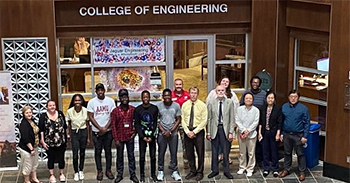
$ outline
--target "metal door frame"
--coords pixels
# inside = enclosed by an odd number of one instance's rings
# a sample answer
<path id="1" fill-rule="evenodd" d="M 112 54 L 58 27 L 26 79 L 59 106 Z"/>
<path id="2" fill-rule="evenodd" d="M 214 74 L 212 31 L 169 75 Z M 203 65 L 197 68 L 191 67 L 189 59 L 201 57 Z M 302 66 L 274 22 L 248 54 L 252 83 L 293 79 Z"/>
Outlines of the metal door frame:
<path id="1" fill-rule="evenodd" d="M 201 41 L 199 40 L 207 41 L 207 57 L 208 61 L 207 78 L 207 92 L 208 94 L 211 90 L 211 89 L 215 87 L 215 68 L 215 55 L 215 35 L 183 35 L 179 36 L 166 36 L 166 71 L 167 75 L 166 80 L 166 87 L 172 89 L 174 85 L 174 74 L 173 76 L 174 70 L 174 47 L 173 43 L 178 40 L 182 40 Z"/>

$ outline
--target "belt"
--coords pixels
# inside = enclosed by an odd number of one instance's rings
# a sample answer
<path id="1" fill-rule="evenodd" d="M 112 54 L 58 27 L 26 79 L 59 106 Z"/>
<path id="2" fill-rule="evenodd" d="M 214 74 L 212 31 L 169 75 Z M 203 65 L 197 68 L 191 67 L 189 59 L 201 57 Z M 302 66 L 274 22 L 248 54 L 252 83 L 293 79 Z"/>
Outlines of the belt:
<path id="1" fill-rule="evenodd" d="M 198 127 L 193 127 L 191 130 L 188 126 L 188 129 L 192 131 Z"/>
<path id="2" fill-rule="evenodd" d="M 218 124 L 218 126 L 223 126 L 222 122 L 221 124 Z"/>
<path id="3" fill-rule="evenodd" d="M 285 131 L 285 133 L 292 135 L 298 135 L 304 133 L 302 132 L 289 132 Z"/>
<path id="4" fill-rule="evenodd" d="M 86 130 L 86 128 L 82 128 L 84 129 L 72 129 L 72 132 L 78 133 L 80 130 Z"/>

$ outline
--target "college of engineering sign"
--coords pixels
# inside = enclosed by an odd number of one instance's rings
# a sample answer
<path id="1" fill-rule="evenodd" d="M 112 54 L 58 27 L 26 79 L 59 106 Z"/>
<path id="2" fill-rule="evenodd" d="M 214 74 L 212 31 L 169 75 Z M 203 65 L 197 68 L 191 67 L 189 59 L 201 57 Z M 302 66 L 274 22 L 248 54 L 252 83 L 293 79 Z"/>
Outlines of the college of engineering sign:
<path id="1" fill-rule="evenodd" d="M 153 1 L 141 1 L 127 0 L 109 1 L 105 0 L 97 1 L 79 0 L 81 1 L 55 1 L 55 14 L 56 26 L 57 28 L 72 27 L 86 28 L 91 27 L 104 27 L 145 25 L 160 26 L 160 25 L 209 24 L 238 23 L 242 24 L 251 22 L 251 1 L 213 0 L 205 0 L 181 1 L 172 1 L 168 0 L 164 1 L 157 0 Z"/>
<path id="2" fill-rule="evenodd" d="M 106 6 L 100 7 L 81 7 L 79 10 L 79 14 L 84 17 L 85 16 L 126 16 L 134 14 L 139 15 L 144 15 L 150 13 L 154 15 L 169 14 L 175 15 L 176 14 L 192 14 L 215 13 L 228 13 L 228 5 L 224 3 L 221 4 L 198 4 L 176 5 L 157 5 L 150 6 L 148 5 L 131 7 L 133 6 L 112 6 L 104 7 Z"/>

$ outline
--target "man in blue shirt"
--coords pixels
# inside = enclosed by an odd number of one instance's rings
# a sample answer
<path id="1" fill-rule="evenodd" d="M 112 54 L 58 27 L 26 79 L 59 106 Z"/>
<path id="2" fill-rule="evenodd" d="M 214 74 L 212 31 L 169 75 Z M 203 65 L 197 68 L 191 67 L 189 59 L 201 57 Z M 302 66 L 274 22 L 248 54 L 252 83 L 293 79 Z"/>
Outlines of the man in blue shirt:
<path id="1" fill-rule="evenodd" d="M 305 180 L 306 161 L 304 153 L 303 145 L 307 142 L 308 133 L 309 133 L 310 120 L 309 111 L 307 107 L 299 102 L 300 94 L 295 90 L 290 91 L 288 96 L 289 102 L 284 104 L 282 107 L 282 112 L 285 118 L 283 125 L 283 135 L 281 138 L 284 144 L 284 170 L 280 174 L 281 178 L 286 176 L 290 173 L 292 162 L 292 153 L 293 147 L 295 147 L 295 151 L 298 157 L 298 168 L 300 172 L 299 179 L 301 181 Z"/>

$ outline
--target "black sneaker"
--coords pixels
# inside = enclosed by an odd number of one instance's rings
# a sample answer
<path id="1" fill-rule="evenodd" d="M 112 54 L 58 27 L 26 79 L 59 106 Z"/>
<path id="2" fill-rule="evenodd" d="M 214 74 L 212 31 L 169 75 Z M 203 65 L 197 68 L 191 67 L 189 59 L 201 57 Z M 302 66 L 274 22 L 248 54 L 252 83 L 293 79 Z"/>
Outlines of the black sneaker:
<path id="1" fill-rule="evenodd" d="M 111 170 L 107 170 L 106 173 L 105 173 L 109 180 L 113 180 L 114 179 L 114 175 L 112 174 Z"/>
<path id="2" fill-rule="evenodd" d="M 273 175 L 275 178 L 279 176 L 279 174 L 276 170 L 275 172 L 274 170 Z"/>
<path id="3" fill-rule="evenodd" d="M 102 181 L 103 179 L 103 173 L 100 169 L 97 173 L 97 177 L 95 178 L 99 181 Z"/>
<path id="4" fill-rule="evenodd" d="M 158 180 L 156 175 L 151 175 L 151 177 L 153 180 L 153 182 L 158 182 L 160 180 Z"/>
<path id="5" fill-rule="evenodd" d="M 140 177 L 140 182 L 145 182 L 145 177 L 146 176 L 142 175 Z"/>
<path id="6" fill-rule="evenodd" d="M 135 176 L 137 175 L 133 175 L 130 177 L 130 181 L 131 180 L 135 183 L 139 183 L 139 181 L 137 177 Z"/>
<path id="7" fill-rule="evenodd" d="M 263 171 L 263 176 L 266 177 L 268 176 L 269 172 L 270 171 L 265 171 L 267 170 Z"/>

